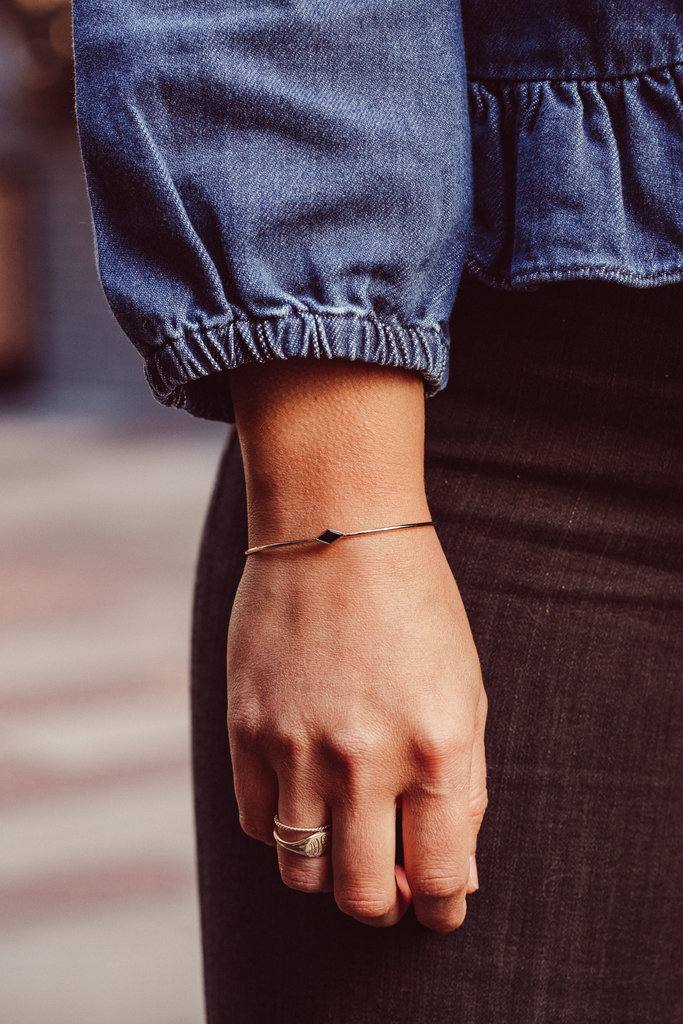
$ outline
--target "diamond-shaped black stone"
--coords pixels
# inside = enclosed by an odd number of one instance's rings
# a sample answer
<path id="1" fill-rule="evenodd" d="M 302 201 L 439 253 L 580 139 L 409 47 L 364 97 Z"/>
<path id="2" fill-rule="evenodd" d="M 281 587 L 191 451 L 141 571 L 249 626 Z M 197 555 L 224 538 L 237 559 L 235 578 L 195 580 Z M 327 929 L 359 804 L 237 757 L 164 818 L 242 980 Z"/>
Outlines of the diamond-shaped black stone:
<path id="1" fill-rule="evenodd" d="M 330 529 L 327 529 L 316 538 L 319 541 L 325 544 L 330 545 L 337 541 L 339 539 L 345 535 L 342 532 Z"/>

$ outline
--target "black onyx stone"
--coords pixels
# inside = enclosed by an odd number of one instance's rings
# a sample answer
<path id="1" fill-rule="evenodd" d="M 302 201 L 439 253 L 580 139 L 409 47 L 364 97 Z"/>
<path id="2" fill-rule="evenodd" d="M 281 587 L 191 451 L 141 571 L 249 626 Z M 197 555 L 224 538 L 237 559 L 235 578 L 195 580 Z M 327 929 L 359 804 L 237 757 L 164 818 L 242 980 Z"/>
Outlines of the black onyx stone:
<path id="1" fill-rule="evenodd" d="M 332 544 L 345 535 L 342 532 L 330 529 L 327 529 L 316 538 L 319 541 L 328 545 Z"/>

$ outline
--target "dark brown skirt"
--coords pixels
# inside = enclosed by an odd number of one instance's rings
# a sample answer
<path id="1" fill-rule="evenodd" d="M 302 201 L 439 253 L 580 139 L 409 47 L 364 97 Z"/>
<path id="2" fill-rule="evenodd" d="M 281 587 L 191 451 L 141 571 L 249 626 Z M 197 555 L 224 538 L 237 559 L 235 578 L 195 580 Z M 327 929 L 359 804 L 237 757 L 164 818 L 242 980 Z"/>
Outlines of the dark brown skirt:
<path id="1" fill-rule="evenodd" d="M 452 314 L 452 360 L 448 389 L 427 402 L 426 478 L 430 508 L 469 614 L 490 703 L 486 737 L 490 802 L 477 847 L 481 890 L 469 897 L 463 928 L 443 936 L 421 927 L 412 912 L 395 928 L 376 931 L 341 914 L 331 894 L 306 895 L 282 885 L 274 850 L 245 836 L 238 825 L 226 729 L 225 633 L 247 546 L 244 485 L 239 446 L 234 440 L 224 452 L 205 528 L 196 583 L 192 683 L 199 880 L 209 1024 L 316 1021 L 360 1024 L 670 1024 L 679 1018 L 680 863 L 674 833 L 680 818 L 680 733 L 675 730 L 681 694 L 681 471 L 683 286 L 641 290 L 597 282 L 561 283 L 518 295 L 464 282 Z"/>

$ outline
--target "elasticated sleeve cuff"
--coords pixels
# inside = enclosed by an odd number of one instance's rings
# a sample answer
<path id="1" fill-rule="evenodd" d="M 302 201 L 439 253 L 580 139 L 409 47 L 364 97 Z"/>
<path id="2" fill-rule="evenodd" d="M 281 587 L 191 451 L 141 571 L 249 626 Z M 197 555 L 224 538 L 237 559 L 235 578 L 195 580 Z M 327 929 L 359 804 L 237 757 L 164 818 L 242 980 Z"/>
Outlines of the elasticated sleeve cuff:
<path id="1" fill-rule="evenodd" d="M 237 320 L 220 327 L 185 334 L 156 348 L 146 361 L 145 374 L 154 394 L 161 403 L 181 408 L 199 417 L 234 422 L 234 413 L 224 371 L 245 363 L 294 358 L 344 358 L 418 370 L 424 377 L 425 397 L 431 397 L 445 386 L 448 369 L 448 341 L 445 327 L 428 328 L 381 322 L 371 317 L 348 314 L 320 314 L 297 312 L 289 315 L 258 320 Z"/>
<path id="2" fill-rule="evenodd" d="M 143 0 L 74 0 L 74 25 L 78 126 L 95 227 L 99 273 L 113 313 L 144 359 L 146 376 L 157 399 L 207 418 L 233 421 L 227 371 L 243 363 L 296 358 L 346 358 L 416 370 L 424 376 L 426 396 L 434 395 L 448 381 L 448 321 L 463 267 L 471 220 L 471 160 L 466 76 L 459 3 L 448 0 L 303 0 L 291 3 L 166 0 L 159 8 Z"/>

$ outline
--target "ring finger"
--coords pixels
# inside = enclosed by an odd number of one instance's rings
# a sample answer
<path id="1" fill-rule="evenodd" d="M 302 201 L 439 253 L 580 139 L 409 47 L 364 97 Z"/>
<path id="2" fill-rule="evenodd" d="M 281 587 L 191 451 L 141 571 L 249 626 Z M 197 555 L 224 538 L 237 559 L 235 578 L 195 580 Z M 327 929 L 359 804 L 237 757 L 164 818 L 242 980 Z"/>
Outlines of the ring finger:
<path id="1" fill-rule="evenodd" d="M 302 839 L 323 824 L 331 824 L 331 815 L 326 803 L 302 780 L 293 779 L 289 774 L 279 779 L 278 820 L 288 829 L 273 827 L 283 841 L 290 842 Z M 329 846 L 322 856 L 308 857 L 285 849 L 277 844 L 278 863 L 283 882 L 291 888 L 306 892 L 333 892 L 332 870 Z M 332 838 L 330 833 L 328 845 Z"/>

